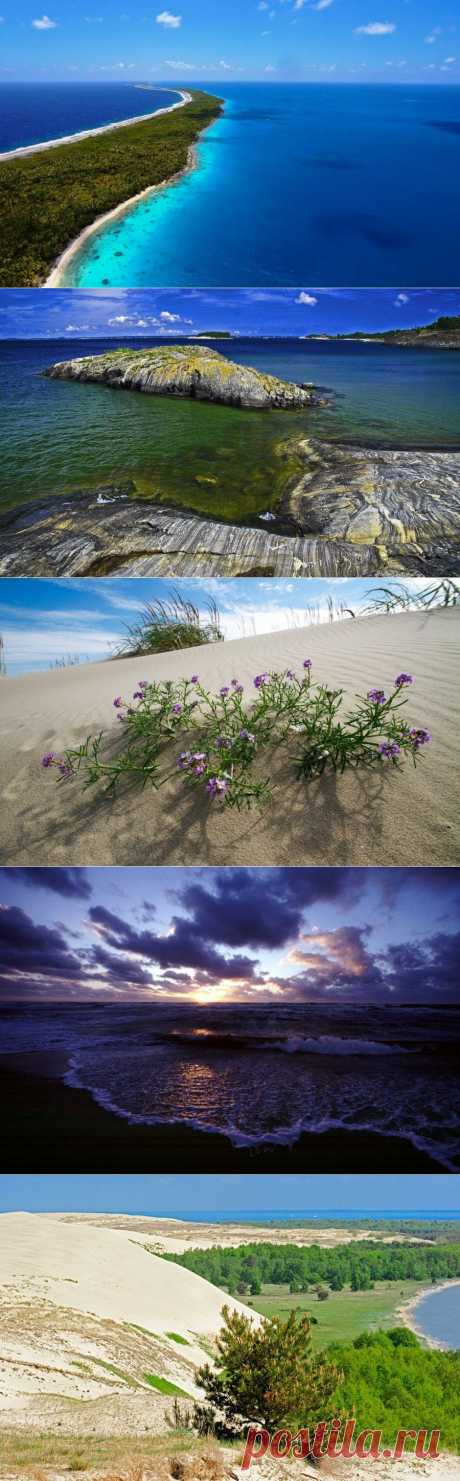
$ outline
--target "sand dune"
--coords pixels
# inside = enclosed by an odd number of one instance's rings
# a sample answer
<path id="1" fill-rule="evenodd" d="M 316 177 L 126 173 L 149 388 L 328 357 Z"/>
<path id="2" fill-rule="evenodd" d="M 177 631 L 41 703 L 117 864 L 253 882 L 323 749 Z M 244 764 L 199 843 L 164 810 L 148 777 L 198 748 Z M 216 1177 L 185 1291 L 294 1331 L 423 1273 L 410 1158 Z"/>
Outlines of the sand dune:
<path id="1" fill-rule="evenodd" d="M 0 861 L 11 864 L 248 864 L 419 865 L 460 863 L 460 825 L 458 803 L 459 654 L 460 610 L 437 610 L 429 614 L 404 613 L 281 632 L 153 657 L 121 660 L 3 679 L 0 736 L 1 794 Z M 262 669 L 293 667 L 300 676 L 305 655 L 313 658 L 315 678 L 344 688 L 348 704 L 374 684 L 388 686 L 402 668 L 416 675 L 407 710 L 409 720 L 433 732 L 433 745 L 427 749 L 415 771 L 408 760 L 401 775 L 389 769 L 325 777 L 306 785 L 295 780 L 286 753 L 273 757 L 272 775 L 277 784 L 273 804 L 261 814 L 233 813 L 172 782 L 156 793 L 123 787 L 112 802 L 96 788 L 84 793 L 78 781 L 59 787 L 53 772 L 40 770 L 40 756 L 45 749 L 60 751 L 103 729 L 116 732 L 112 699 L 117 692 L 129 697 L 140 678 L 182 677 L 196 672 L 213 689 L 236 676 L 251 690 L 253 676 Z M 267 756 L 261 759 L 261 775 L 267 775 Z"/>
<path id="2" fill-rule="evenodd" d="M 191 1341 L 191 1334 L 214 1335 L 221 1324 L 222 1292 L 201 1278 L 148 1252 L 137 1238 L 134 1242 L 122 1231 L 79 1224 L 65 1224 L 56 1220 L 44 1220 L 38 1215 L 19 1213 L 0 1216 L 0 1286 L 35 1298 L 44 1296 L 51 1302 L 112 1320 L 136 1323 L 153 1333 L 160 1334 L 172 1330 Z M 239 1311 L 247 1310 L 241 1303 L 229 1301 Z"/>
<path id="3" fill-rule="evenodd" d="M 13 1424 L 96 1434 L 162 1433 L 173 1398 L 149 1386 L 148 1373 L 175 1385 L 186 1398 L 199 1396 L 194 1369 L 205 1361 L 210 1343 L 221 1325 L 222 1292 L 203 1279 L 152 1254 L 136 1234 L 83 1224 L 71 1225 L 23 1212 L 0 1217 L 0 1314 L 2 1330 L 0 1361 L 0 1453 L 2 1427 Z M 228 1298 L 231 1308 L 247 1311 L 241 1304 Z"/>
<path id="4" fill-rule="evenodd" d="M 432 1243 L 405 1233 L 383 1234 L 371 1228 L 322 1227 L 316 1223 L 303 1227 L 275 1224 L 233 1222 L 214 1224 L 151 1216 L 106 1214 L 55 1213 L 40 1216 L 65 1223 L 91 1225 L 102 1228 L 124 1230 L 131 1238 L 149 1240 L 157 1248 L 169 1253 L 182 1253 L 190 1248 L 233 1247 L 249 1243 L 265 1243 L 268 1239 L 271 1243 L 308 1246 L 314 1243 L 326 1248 L 378 1238 L 380 1243 Z"/>

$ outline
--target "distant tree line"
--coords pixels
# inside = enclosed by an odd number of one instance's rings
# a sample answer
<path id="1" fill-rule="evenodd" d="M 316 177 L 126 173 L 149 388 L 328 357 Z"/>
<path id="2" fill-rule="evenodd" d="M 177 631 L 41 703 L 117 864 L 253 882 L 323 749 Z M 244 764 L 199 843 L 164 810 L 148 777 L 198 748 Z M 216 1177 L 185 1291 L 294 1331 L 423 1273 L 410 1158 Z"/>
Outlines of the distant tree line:
<path id="1" fill-rule="evenodd" d="M 379 1281 L 410 1281 L 434 1284 L 438 1281 L 460 1277 L 460 1244 L 428 1245 L 402 1243 L 387 1244 L 374 1242 L 346 1244 L 327 1249 L 315 1244 L 308 1246 L 248 1243 L 237 1248 L 215 1247 L 206 1250 L 192 1249 L 179 1255 L 168 1254 L 165 1258 L 184 1266 L 232 1295 L 259 1295 L 262 1285 L 287 1285 L 292 1292 L 301 1293 L 319 1285 L 337 1292 L 347 1286 L 356 1291 L 369 1290 Z"/>

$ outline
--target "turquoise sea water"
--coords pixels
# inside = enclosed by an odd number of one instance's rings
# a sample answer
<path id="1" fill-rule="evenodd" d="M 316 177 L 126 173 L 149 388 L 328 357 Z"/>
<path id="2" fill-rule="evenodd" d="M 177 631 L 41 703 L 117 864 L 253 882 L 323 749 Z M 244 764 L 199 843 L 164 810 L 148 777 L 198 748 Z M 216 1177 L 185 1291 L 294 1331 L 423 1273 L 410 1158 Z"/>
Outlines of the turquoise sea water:
<path id="1" fill-rule="evenodd" d="M 5 82 L 0 85 L 0 152 L 63 137 L 130 118 L 152 113 L 178 102 L 177 92 L 153 86 L 140 87 L 133 84 L 112 82 L 39 83 L 33 82 L 13 83 Z"/>
<path id="2" fill-rule="evenodd" d="M 198 168 L 166 190 L 150 196 L 89 239 L 69 269 L 66 280 L 68 286 L 169 286 L 300 285 L 447 286 L 458 283 L 458 241 L 460 233 L 460 196 L 455 186 L 460 162 L 460 86 L 450 86 L 239 83 L 218 88 L 225 101 L 224 114 L 203 135 L 197 149 Z"/>
<path id="3" fill-rule="evenodd" d="M 460 1283 L 429 1293 L 418 1302 L 414 1313 L 418 1329 L 425 1336 L 451 1349 L 460 1349 Z"/>
<path id="4" fill-rule="evenodd" d="M 293 412 L 256 412 L 44 378 L 41 372 L 56 361 L 115 348 L 113 341 L 59 341 L 9 341 L 0 343 L 0 433 L 1 437 L 0 502 L 11 507 L 27 499 L 131 479 L 146 497 L 171 500 L 206 512 L 240 518 L 272 507 L 287 475 L 275 448 L 289 437 L 310 434 L 325 440 L 366 446 L 460 448 L 460 355 L 456 352 L 393 348 L 374 345 L 242 340 L 219 346 L 221 354 L 297 382 L 312 382 L 324 390 L 325 406 Z M 123 341 L 139 348 L 139 340 Z M 197 477 L 211 482 L 197 485 Z"/>

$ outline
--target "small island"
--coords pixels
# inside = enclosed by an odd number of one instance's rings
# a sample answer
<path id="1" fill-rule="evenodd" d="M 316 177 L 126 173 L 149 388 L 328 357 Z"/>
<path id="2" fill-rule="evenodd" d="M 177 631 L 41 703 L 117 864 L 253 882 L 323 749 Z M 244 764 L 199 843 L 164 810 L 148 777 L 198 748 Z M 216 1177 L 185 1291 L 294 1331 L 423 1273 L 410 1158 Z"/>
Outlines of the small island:
<path id="1" fill-rule="evenodd" d="M 373 343 L 379 343 L 407 347 L 423 347 L 437 349 L 460 349 L 460 315 L 440 315 L 430 324 L 406 328 L 374 332 L 356 331 L 350 333 L 333 335 L 323 334 L 305 335 L 301 338 L 320 341 Z"/>
<path id="2" fill-rule="evenodd" d="M 148 394 L 188 398 L 250 409 L 286 409 L 314 405 L 318 399 L 312 386 L 302 386 L 236 363 L 214 350 L 201 345 L 176 344 L 135 350 L 122 348 L 99 355 L 68 360 L 51 366 L 45 373 L 48 378 L 94 383 Z"/>

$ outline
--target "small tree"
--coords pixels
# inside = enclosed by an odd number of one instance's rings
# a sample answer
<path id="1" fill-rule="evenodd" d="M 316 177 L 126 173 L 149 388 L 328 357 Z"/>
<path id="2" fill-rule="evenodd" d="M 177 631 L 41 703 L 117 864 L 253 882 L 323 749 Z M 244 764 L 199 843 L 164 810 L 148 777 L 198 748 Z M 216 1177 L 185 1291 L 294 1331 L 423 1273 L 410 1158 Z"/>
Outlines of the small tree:
<path id="1" fill-rule="evenodd" d="M 322 1302 L 328 1300 L 330 1293 L 328 1287 L 318 1284 L 316 1287 L 316 1291 L 317 1299 Z"/>
<path id="2" fill-rule="evenodd" d="M 196 1378 L 206 1396 L 206 1413 L 213 1412 L 215 1428 L 223 1435 L 237 1436 L 248 1424 L 256 1422 L 270 1429 L 287 1428 L 292 1430 L 309 1426 L 328 1418 L 328 1406 L 340 1379 L 339 1371 L 321 1354 L 313 1355 L 309 1316 L 292 1312 L 287 1322 L 278 1316 L 264 1319 L 257 1327 L 249 1317 L 223 1306 L 223 1326 L 216 1342 L 216 1361 L 214 1369 L 208 1364 L 196 1372 Z"/>

